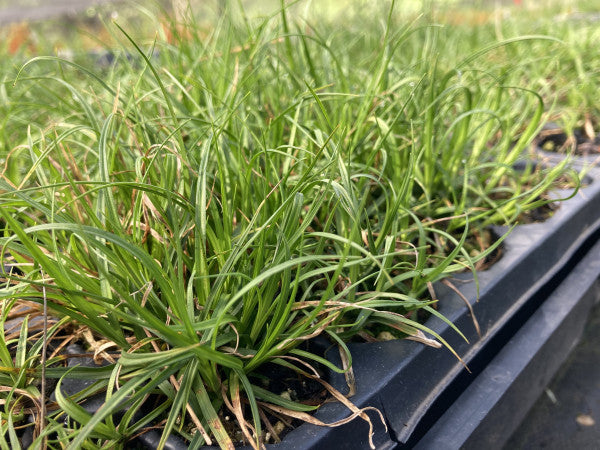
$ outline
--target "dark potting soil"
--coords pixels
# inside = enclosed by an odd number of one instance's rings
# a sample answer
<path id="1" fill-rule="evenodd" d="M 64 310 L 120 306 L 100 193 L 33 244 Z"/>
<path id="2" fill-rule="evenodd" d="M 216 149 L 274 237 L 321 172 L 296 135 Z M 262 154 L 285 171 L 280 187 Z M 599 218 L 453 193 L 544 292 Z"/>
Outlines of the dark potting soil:
<path id="1" fill-rule="evenodd" d="M 575 155 L 584 156 L 600 153 L 600 135 L 592 136 L 588 135 L 583 128 L 573 130 L 573 135 L 569 136 L 563 129 L 554 124 L 548 124 L 540 133 L 536 139 L 535 145 L 545 151 L 552 152 L 568 152 L 572 150 Z"/>
<path id="2" fill-rule="evenodd" d="M 520 224 L 524 224 L 539 223 L 543 222 L 549 219 L 559 207 L 559 205 L 555 203 L 548 203 L 528 211 L 524 212 L 520 215 L 518 220 Z"/>
<path id="3" fill-rule="evenodd" d="M 322 384 L 315 380 L 301 375 L 292 370 L 273 363 L 267 363 L 260 368 L 255 375 L 250 376 L 250 381 L 272 392 L 276 393 L 285 398 L 308 406 L 318 406 L 324 403 L 330 396 Z M 283 417 L 272 412 L 265 410 L 267 419 L 277 434 L 277 438 L 281 439 L 290 431 L 305 423 L 300 420 Z M 322 366 L 311 365 L 323 380 L 327 381 L 327 373 Z M 270 438 L 266 441 L 272 443 L 277 440 L 269 433 Z M 246 417 L 251 417 L 249 408 L 247 406 Z M 237 444 L 248 444 L 245 442 L 238 442 Z"/>
<path id="4" fill-rule="evenodd" d="M 502 243 L 481 260 L 476 263 L 475 267 L 478 271 L 487 270 L 501 259 L 504 251 L 504 247 Z M 483 251 L 496 243 L 500 237 L 492 229 L 485 229 L 474 239 L 479 247 L 479 251 Z"/>

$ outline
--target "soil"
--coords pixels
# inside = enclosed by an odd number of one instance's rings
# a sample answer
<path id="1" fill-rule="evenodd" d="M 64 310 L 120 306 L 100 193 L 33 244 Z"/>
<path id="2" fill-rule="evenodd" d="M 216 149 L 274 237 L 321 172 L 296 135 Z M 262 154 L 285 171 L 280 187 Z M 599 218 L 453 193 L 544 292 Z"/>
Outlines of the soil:
<path id="1" fill-rule="evenodd" d="M 500 238 L 492 230 L 486 229 L 474 236 L 471 240 L 470 246 L 475 250 L 471 251 L 478 253 L 484 251 L 496 242 Z M 478 271 L 487 270 L 501 259 L 503 254 L 503 245 L 501 244 L 491 252 L 484 258 L 476 263 L 475 267 Z"/>
<path id="2" fill-rule="evenodd" d="M 251 382 L 260 385 L 271 392 L 278 393 L 282 397 L 303 404 L 313 406 L 318 406 L 324 403 L 330 396 L 326 389 L 320 383 L 313 379 L 301 375 L 294 371 L 272 363 L 268 363 L 261 367 L 257 374 L 250 377 Z M 292 419 L 276 415 L 268 410 L 265 410 L 266 418 L 277 433 L 277 437 L 272 436 L 272 432 L 269 432 L 267 442 L 277 442 L 277 439 L 281 439 L 290 431 L 305 423 L 297 419 Z M 313 365 L 313 367 L 322 379 L 327 381 L 327 372 L 322 367 Z M 251 418 L 249 407 L 246 416 Z"/>
<path id="3" fill-rule="evenodd" d="M 583 128 L 575 129 L 571 137 L 561 128 L 553 124 L 549 124 L 538 136 L 535 142 L 536 146 L 545 151 L 565 153 L 572 151 L 575 155 L 584 156 L 598 154 L 600 153 L 600 135 L 596 135 L 588 128 L 588 132 Z"/>
<path id="4" fill-rule="evenodd" d="M 528 211 L 524 212 L 520 215 L 518 220 L 520 224 L 524 224 L 539 223 L 543 222 L 549 219 L 559 207 L 559 205 L 555 203 L 548 203 L 546 204 Z"/>

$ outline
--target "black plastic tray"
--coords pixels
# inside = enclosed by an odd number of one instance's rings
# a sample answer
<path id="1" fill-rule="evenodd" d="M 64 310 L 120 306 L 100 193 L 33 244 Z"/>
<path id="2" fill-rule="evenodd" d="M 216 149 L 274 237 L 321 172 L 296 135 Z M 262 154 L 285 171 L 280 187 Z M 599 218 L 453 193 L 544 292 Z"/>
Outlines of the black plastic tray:
<path id="1" fill-rule="evenodd" d="M 376 415 L 371 416 L 376 427 L 374 439 L 377 449 L 393 448 L 399 445 L 409 448 L 416 444 L 462 393 L 494 359 L 502 349 L 544 302 L 561 284 L 598 238 L 600 226 L 600 170 L 591 168 L 587 173 L 588 186 L 584 187 L 571 199 L 563 204 L 547 222 L 518 226 L 505 241 L 503 257 L 489 270 L 479 273 L 480 299 L 476 302 L 476 290 L 470 274 L 459 275 L 460 289 L 470 302 L 481 327 L 482 337 L 478 338 L 468 309 L 461 298 L 443 285 L 437 286 L 440 312 L 453 322 L 467 337 L 471 343 L 464 342 L 445 322 L 432 318 L 425 324 L 446 339 L 469 367 L 470 372 L 446 349 L 435 349 L 407 340 L 351 345 L 357 392 L 351 399 L 358 407 L 374 406 L 382 411 L 388 426 L 387 433 Z M 368 449 L 368 427 L 364 421 L 357 419 L 349 424 L 336 428 L 324 428 L 311 425 L 304 425 L 290 432 L 282 442 L 268 447 L 285 449 L 338 448 Z M 350 414 L 341 404 L 325 404 L 315 415 L 324 422 L 334 422 Z M 332 384 L 343 392 L 346 386 L 342 376 L 332 373 Z"/>
<path id="2" fill-rule="evenodd" d="M 563 282 L 543 304 L 444 414 L 414 448 L 419 449 L 430 449 L 434 448 L 457 449 L 501 448 L 517 428 L 531 407 L 579 340 L 592 307 L 600 301 L 600 242 L 597 242 Z"/>

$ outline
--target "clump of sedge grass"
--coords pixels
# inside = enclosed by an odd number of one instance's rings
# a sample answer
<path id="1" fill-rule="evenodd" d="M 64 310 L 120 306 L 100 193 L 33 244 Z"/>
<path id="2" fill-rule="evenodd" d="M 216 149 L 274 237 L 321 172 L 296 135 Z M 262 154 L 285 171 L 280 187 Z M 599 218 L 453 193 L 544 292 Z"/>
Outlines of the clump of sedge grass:
<path id="1" fill-rule="evenodd" d="M 284 6 L 276 16 L 257 20 L 227 10 L 209 31 L 192 23 L 172 27 L 177 43 L 159 41 L 142 46 L 120 27 L 113 32 L 124 41 L 124 54 L 105 72 L 54 57 L 34 57 L 19 73 L 14 89 L 25 99 L 39 95 L 34 108 L 17 96 L 10 101 L 17 117 L 3 131 L 15 145 L 6 150 L 0 187 L 1 215 L 4 225 L 2 251 L 23 274 L 7 275 L 1 298 L 7 304 L 21 299 L 47 305 L 60 320 L 85 326 L 122 354 L 114 363 L 95 369 L 57 367 L 59 356 L 47 360 L 45 378 L 78 377 L 97 380 L 85 393 L 69 399 L 56 389 L 57 410 L 51 412 L 37 443 L 48 440 L 48 446 L 119 446 L 161 418 L 161 448 L 171 432 L 185 437 L 193 448 L 209 442 L 230 449 L 234 443 L 222 424 L 222 410 L 234 415 L 245 440 L 258 448 L 270 426 L 266 411 L 300 417 L 316 408 L 288 399 L 255 384 L 252 375 L 268 362 L 314 378 L 316 364 L 341 373 L 348 371 L 301 347 L 302 342 L 323 335 L 340 348 L 349 367 L 352 359 L 345 342 L 360 332 L 382 326 L 430 345 L 445 341 L 413 318 L 418 309 L 438 316 L 429 293 L 433 283 L 459 270 L 472 270 L 495 246 L 472 256 L 464 242 L 492 222 L 512 225 L 523 211 L 543 204 L 540 197 L 565 170 L 564 164 L 540 172 L 513 168 L 540 127 L 544 110 L 540 95 L 514 85 L 505 64 L 481 70 L 476 62 L 485 55 L 545 37 L 514 38 L 472 49 L 449 63 L 437 56 L 445 31 L 429 24 L 400 22 L 391 7 L 384 17 L 351 20 L 343 27 L 292 19 Z M 40 340 L 36 340 L 24 364 L 25 333 L 16 342 L 20 357 L 11 362 L 12 339 L 1 339 L 0 356 L 8 370 L 2 381 L 13 385 L 3 404 L 8 440 L 15 443 L 14 423 L 22 396 L 38 397 Z M 76 403 L 85 396 L 100 392 L 106 404 L 92 416 Z M 152 412 L 143 407 L 149 396 L 158 400 Z M 349 403 L 351 417 L 367 417 Z M 114 415 L 125 407 L 127 411 L 118 422 Z"/>

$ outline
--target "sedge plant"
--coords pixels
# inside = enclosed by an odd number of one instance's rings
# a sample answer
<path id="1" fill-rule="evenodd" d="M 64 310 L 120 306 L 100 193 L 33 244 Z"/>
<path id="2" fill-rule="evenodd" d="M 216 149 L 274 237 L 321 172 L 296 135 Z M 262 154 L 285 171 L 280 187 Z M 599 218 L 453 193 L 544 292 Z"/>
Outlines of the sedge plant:
<path id="1" fill-rule="evenodd" d="M 9 364 L 11 341 L 3 339 L 0 354 L 6 368 L 3 381 L 16 387 L 3 396 L 6 415 L 4 443 L 15 442 L 19 392 L 42 397 L 37 381 L 42 377 L 56 380 L 56 405 L 34 444 L 74 448 L 124 448 L 133 436 L 160 422 L 162 449 L 173 432 L 185 438 L 193 449 L 209 443 L 229 448 L 242 441 L 261 447 L 277 413 L 309 421 L 314 407 L 261 385 L 261 369 L 271 364 L 314 380 L 349 407 L 349 418 L 370 419 L 319 376 L 322 369 L 349 373 L 352 357 L 346 343 L 358 335 L 374 337 L 381 328 L 436 347 L 447 343 L 417 319 L 417 311 L 444 319 L 434 307 L 433 283 L 458 271 L 471 270 L 501 243 L 474 249 L 474 239 L 489 223 L 515 224 L 523 212 L 540 205 L 566 167 L 514 169 L 543 122 L 544 104 L 540 95 L 516 83 L 505 60 L 483 71 L 477 62 L 493 53 L 550 38 L 532 35 L 474 46 L 451 62 L 439 56 L 445 45 L 452 45 L 452 33 L 418 18 L 406 24 L 392 6 L 381 16 L 366 19 L 350 14 L 344 27 L 292 16 L 284 3 L 274 15 L 255 19 L 228 6 L 207 30 L 195 22 L 173 24 L 168 37 L 140 43 L 121 25 L 110 27 L 123 46 L 113 66 L 103 69 L 55 57 L 35 57 L 13 79 L 16 96 L 8 99 L 16 117 L 2 124 L 12 146 L 3 150 L 5 168 L 0 179 L 1 256 L 21 273 L 5 273 L 1 299 L 7 307 L 21 300 L 45 305 L 64 324 L 88 329 L 121 354 L 98 368 L 61 366 L 59 358 L 39 363 L 40 340 L 32 339 L 31 358 L 25 358 L 25 329 L 17 345 L 20 357 Z M 345 364 L 339 368 L 305 343 L 322 336 L 339 349 Z M 62 393 L 65 378 L 95 380 L 89 388 L 73 397 Z M 90 395 L 103 395 L 104 405 L 92 415 L 79 404 Z M 226 414 L 234 417 L 242 438 L 234 438 L 224 424 Z M 35 95 L 35 108 L 22 99 Z"/>

